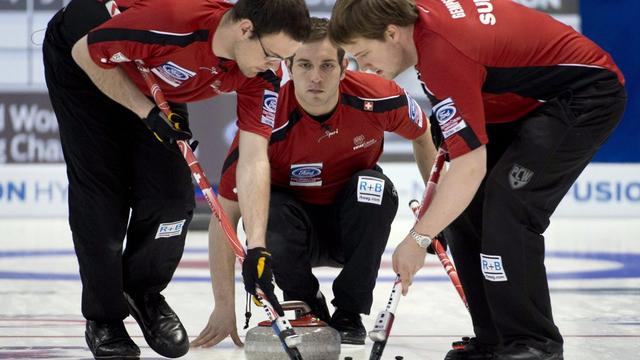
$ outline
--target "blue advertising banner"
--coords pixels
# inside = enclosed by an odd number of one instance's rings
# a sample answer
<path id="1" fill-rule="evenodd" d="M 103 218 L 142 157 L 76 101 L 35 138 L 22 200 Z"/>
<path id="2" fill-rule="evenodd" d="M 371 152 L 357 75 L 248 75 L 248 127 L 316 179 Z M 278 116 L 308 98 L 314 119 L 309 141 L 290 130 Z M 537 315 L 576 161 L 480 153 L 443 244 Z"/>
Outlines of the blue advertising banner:
<path id="1" fill-rule="evenodd" d="M 637 18 L 640 13 L 640 2 L 636 0 L 620 0 L 612 1 L 590 0 L 581 0 L 580 9 L 583 33 L 611 54 L 625 76 L 628 95 L 629 99 L 624 117 L 616 130 L 608 141 L 598 152 L 594 161 L 599 162 L 640 162 L 640 43 L 637 39 L 638 29 Z"/>

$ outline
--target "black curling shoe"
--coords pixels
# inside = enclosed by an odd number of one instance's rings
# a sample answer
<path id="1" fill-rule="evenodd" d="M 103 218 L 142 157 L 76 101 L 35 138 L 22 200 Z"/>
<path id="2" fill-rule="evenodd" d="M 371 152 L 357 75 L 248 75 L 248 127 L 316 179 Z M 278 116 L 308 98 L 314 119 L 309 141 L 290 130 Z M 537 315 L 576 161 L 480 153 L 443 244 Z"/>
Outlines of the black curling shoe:
<path id="1" fill-rule="evenodd" d="M 365 342 L 366 332 L 365 328 L 361 320 L 360 314 L 348 312 L 340 309 L 336 309 L 329 323 L 329 325 L 338 331 L 341 337 L 341 343 L 345 344 L 364 345 Z"/>
<path id="2" fill-rule="evenodd" d="M 95 359 L 139 359 L 140 354 L 140 350 L 130 337 L 126 330 L 122 321 L 113 323 L 103 323 L 87 320 L 86 325 L 85 338 L 89 348 Z"/>
<path id="3" fill-rule="evenodd" d="M 171 358 L 176 358 L 185 355 L 189 349 L 189 339 L 186 331 L 175 312 L 169 306 L 162 295 L 158 293 L 152 293 L 134 298 L 125 293 L 125 297 L 129 306 L 130 313 L 139 324 L 145 339 L 149 346 L 160 355 Z"/>

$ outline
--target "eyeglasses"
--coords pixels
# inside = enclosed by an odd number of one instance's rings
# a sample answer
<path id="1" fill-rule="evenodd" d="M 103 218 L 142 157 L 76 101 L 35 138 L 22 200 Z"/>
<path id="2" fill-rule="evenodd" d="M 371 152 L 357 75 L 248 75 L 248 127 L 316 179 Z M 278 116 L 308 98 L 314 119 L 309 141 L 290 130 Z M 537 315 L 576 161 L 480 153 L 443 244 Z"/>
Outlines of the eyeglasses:
<path id="1" fill-rule="evenodd" d="M 260 45 L 265 56 L 263 57 L 269 62 L 280 62 L 284 60 L 284 58 L 274 55 L 272 55 L 268 54 L 263 44 L 259 35 L 256 36 Z"/>

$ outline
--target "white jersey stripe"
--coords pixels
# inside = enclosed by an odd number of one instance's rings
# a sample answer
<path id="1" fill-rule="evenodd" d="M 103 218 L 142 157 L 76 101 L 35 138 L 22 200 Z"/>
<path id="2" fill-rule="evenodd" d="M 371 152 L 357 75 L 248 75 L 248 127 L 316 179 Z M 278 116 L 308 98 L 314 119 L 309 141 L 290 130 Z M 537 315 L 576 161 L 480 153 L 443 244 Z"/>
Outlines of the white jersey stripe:
<path id="1" fill-rule="evenodd" d="M 278 131 L 283 129 L 284 128 L 288 125 L 289 121 L 286 122 L 286 123 L 279 127 L 273 130 L 272 133 L 274 133 Z"/>
<path id="2" fill-rule="evenodd" d="M 579 64 L 559 64 L 556 66 L 567 66 L 582 67 L 595 68 L 604 69 L 604 67 L 595 65 Z"/>
<path id="3" fill-rule="evenodd" d="M 151 32 L 158 34 L 168 35 L 179 36 L 187 36 L 193 34 L 193 32 L 185 33 L 177 33 L 167 32 L 155 30 L 148 30 Z"/>
<path id="4" fill-rule="evenodd" d="M 404 95 L 393 95 L 395 96 L 391 96 L 382 98 L 368 98 L 358 97 L 359 99 L 367 101 L 378 101 L 390 99 L 395 98 L 397 98 Z"/>

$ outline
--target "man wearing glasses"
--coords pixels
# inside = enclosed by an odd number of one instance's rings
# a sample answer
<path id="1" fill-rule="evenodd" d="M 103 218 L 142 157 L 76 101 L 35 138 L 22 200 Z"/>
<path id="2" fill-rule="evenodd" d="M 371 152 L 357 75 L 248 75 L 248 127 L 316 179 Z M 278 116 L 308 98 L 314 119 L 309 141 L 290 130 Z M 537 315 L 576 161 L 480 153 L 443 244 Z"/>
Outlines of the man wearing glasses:
<path id="1" fill-rule="evenodd" d="M 262 41 L 261 37 L 258 34 L 256 37 L 261 47 L 264 54 L 264 57 L 265 61 L 280 64 L 280 62 L 286 60 L 284 59 L 286 58 L 276 54 L 272 54 L 266 50 Z"/>
<path id="2" fill-rule="evenodd" d="M 191 139 L 185 103 L 209 98 L 224 92 L 236 91 L 241 153 L 238 164 L 238 183 L 249 247 L 249 265 L 256 248 L 264 248 L 269 192 L 268 139 L 273 127 L 280 79 L 275 72 L 283 58 L 291 56 L 310 31 L 308 10 L 303 0 L 283 0 L 273 1 L 239 0 L 234 5 L 221 0 L 144 0 L 88 1 L 72 0 L 67 7 L 57 13 L 49 23 L 43 48 L 46 81 L 52 104 L 58 119 L 70 186 L 69 197 L 70 223 L 83 286 L 82 313 L 87 320 L 86 342 L 95 357 L 138 358 L 141 351 L 125 331 L 122 320 L 131 313 L 138 322 L 150 347 L 165 357 L 180 357 L 188 351 L 189 343 L 185 329 L 160 293 L 170 281 L 182 255 L 187 228 L 192 218 L 194 202 L 189 170 L 178 151 L 175 141 Z M 175 113 L 167 118 L 150 99 L 150 94 L 134 63 L 142 60 L 153 74 Z M 268 271 L 256 279 L 269 295 L 271 280 Z M 128 246 L 123 250 L 123 241 L 126 234 Z"/>

